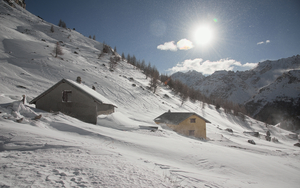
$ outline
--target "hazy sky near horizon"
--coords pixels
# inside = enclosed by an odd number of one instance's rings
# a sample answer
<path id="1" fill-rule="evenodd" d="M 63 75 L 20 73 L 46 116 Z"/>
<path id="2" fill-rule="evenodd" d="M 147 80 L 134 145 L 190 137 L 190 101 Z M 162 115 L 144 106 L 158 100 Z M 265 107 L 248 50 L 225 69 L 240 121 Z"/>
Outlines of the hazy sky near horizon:
<path id="1" fill-rule="evenodd" d="M 66 23 L 67 27 L 73 29 L 88 37 L 95 35 L 97 41 L 104 42 L 112 47 L 116 47 L 118 53 L 134 55 L 139 59 L 156 66 L 160 73 L 166 73 L 170 74 L 177 71 L 195 70 L 207 75 L 217 70 L 246 70 L 251 68 L 259 62 L 266 60 L 275 60 L 300 54 L 300 0 L 253 0 L 249 1 L 237 0 L 148 0 L 111 0 L 107 1 L 99 0 L 65 0 L 61 1 L 57 0 L 46 1 L 26 0 L 26 9 L 36 15 L 53 24 L 57 25 L 60 19 Z"/>

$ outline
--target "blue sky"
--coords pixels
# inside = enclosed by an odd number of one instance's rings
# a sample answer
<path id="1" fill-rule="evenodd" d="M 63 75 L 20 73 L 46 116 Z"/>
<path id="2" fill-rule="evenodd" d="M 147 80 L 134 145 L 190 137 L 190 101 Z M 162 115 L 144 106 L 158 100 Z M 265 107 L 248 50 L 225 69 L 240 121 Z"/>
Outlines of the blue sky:
<path id="1" fill-rule="evenodd" d="M 46 1 L 26 0 L 27 10 L 49 22 L 57 25 L 61 18 L 66 24 L 68 28 L 72 28 L 86 36 L 96 36 L 96 40 L 117 48 L 118 53 L 134 55 L 139 59 L 156 66 L 160 73 L 166 73 L 170 74 L 176 71 L 196 70 L 207 75 L 217 70 L 246 70 L 251 68 L 259 62 L 266 60 L 274 60 L 300 54 L 300 0 L 253 0 L 249 1 L 239 0 L 196 0 L 108 0 L 104 1 L 100 0 L 56 0 Z"/>

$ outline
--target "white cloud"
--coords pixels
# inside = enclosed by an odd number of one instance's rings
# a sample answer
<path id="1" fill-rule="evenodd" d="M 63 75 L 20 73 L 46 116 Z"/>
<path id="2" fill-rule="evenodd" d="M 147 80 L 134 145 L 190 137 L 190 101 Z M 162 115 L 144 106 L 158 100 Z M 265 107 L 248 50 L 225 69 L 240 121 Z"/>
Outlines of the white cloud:
<path id="1" fill-rule="evenodd" d="M 191 41 L 190 41 L 186 39 L 182 39 L 178 41 L 177 44 L 178 49 L 183 50 L 188 50 L 194 47 Z"/>
<path id="2" fill-rule="evenodd" d="M 246 63 L 241 66 L 247 68 L 251 69 L 257 66 L 257 63 Z"/>
<path id="3" fill-rule="evenodd" d="M 197 58 L 192 60 L 190 59 L 186 60 L 183 62 L 177 64 L 176 66 L 169 69 L 167 71 L 171 73 L 171 74 L 177 72 L 186 72 L 191 70 L 195 70 L 205 75 L 209 75 L 215 72 L 216 71 L 224 70 L 229 71 L 234 71 L 241 70 L 241 71 L 253 68 L 258 64 L 256 63 L 248 63 L 244 64 L 244 65 L 237 61 L 232 59 L 221 59 L 218 61 L 210 61 L 208 60 L 204 61 L 200 58 Z"/>
<path id="4" fill-rule="evenodd" d="M 162 46 L 162 44 L 158 46 L 157 45 L 157 49 L 164 50 L 177 51 L 177 47 L 174 43 L 174 41 L 170 41 L 172 42 L 165 42 Z"/>
<path id="5" fill-rule="evenodd" d="M 200 58 L 197 58 L 193 60 L 190 59 L 186 60 L 183 62 L 177 64 L 176 66 L 169 69 L 167 71 L 172 73 L 180 71 L 181 72 L 185 72 L 190 70 L 194 70 L 198 71 L 200 69 L 201 63 L 204 60 Z"/>
<path id="6" fill-rule="evenodd" d="M 257 45 L 263 44 L 265 42 L 262 41 L 260 42 L 258 42 Z"/>
<path id="7" fill-rule="evenodd" d="M 266 43 L 266 44 L 272 42 L 269 40 L 264 41 L 266 42 L 262 41 L 257 43 L 257 45 L 260 45 Z"/>
<path id="8" fill-rule="evenodd" d="M 186 39 L 182 39 L 177 42 L 177 46 L 175 43 L 174 45 L 174 41 L 166 42 L 165 43 L 158 46 L 157 45 L 157 49 L 161 50 L 165 50 L 176 51 L 179 49 L 180 50 L 188 50 L 194 47 L 192 42 Z"/>

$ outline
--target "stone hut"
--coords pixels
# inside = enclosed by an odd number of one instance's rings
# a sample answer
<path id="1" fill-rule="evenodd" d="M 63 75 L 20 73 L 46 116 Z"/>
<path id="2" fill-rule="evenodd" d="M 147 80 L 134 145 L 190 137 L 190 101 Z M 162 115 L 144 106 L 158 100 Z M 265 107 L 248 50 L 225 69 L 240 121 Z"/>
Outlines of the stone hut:
<path id="1" fill-rule="evenodd" d="M 81 83 L 80 77 L 78 77 L 77 82 L 67 79 L 63 79 L 35 98 L 28 103 L 32 104 L 36 104 L 36 108 L 46 111 L 51 112 L 55 112 L 59 111 L 65 114 L 69 115 L 85 122 L 90 123 L 97 124 L 97 116 L 101 114 L 110 114 L 114 112 L 116 105 L 114 104 L 96 91 L 89 87 Z"/>
<path id="2" fill-rule="evenodd" d="M 165 113 L 154 119 L 155 123 L 160 124 L 165 124 L 176 132 L 183 135 L 189 136 L 193 136 L 198 138 L 202 138 L 206 139 L 206 123 L 210 123 L 210 122 L 199 115 L 195 113 L 191 112 L 173 112 L 169 111 Z"/>

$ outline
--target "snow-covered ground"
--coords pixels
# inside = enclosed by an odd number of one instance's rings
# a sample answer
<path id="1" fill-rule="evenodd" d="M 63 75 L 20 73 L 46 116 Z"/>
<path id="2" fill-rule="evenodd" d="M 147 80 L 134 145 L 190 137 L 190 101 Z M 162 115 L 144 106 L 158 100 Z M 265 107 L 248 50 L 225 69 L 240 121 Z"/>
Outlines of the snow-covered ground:
<path id="1" fill-rule="evenodd" d="M 288 136 L 292 133 L 273 126 L 268 126 L 263 123 L 247 117 L 243 120 L 239 117 L 224 113 L 222 109 L 217 111 L 213 105 L 206 105 L 203 109 L 201 102 L 187 102 L 182 106 L 178 97 L 169 89 L 160 84 L 156 94 L 146 89 L 149 81 L 141 71 L 123 61 L 118 64 L 115 71 L 111 72 L 108 65 L 109 55 L 97 59 L 103 44 L 83 36 L 78 32 L 64 29 L 54 26 L 55 32 L 51 34 L 50 29 L 52 24 L 45 22 L 19 7 L 13 9 L 1 0 L 0 5 L 0 151 L 0 187 L 7 187 L 273 187 L 299 187 L 300 181 L 298 175 L 300 171 L 300 148 L 293 146 L 298 140 Z M 28 102 L 63 78 L 74 80 L 80 75 L 84 84 L 90 87 L 95 86 L 97 91 L 118 106 L 114 114 L 99 116 L 97 125 L 85 123 L 61 113 L 52 113 L 40 111 L 33 106 L 19 101 L 24 93 Z M 160 126 L 156 132 L 144 129 L 139 126 L 156 126 L 152 120 L 168 110 L 195 112 L 211 122 L 207 127 L 207 141 L 186 137 Z M 56 41 L 61 41 L 64 54 L 58 58 L 54 57 L 53 51 Z M 279 142 L 267 142 L 264 137 L 268 130 Z M 259 132 L 260 136 L 256 137 L 244 132 Z M 257 145 L 250 144 L 247 140 L 253 140 Z M 40 120 L 33 119 L 41 114 Z M 227 128 L 232 129 L 233 133 L 226 131 Z"/>

